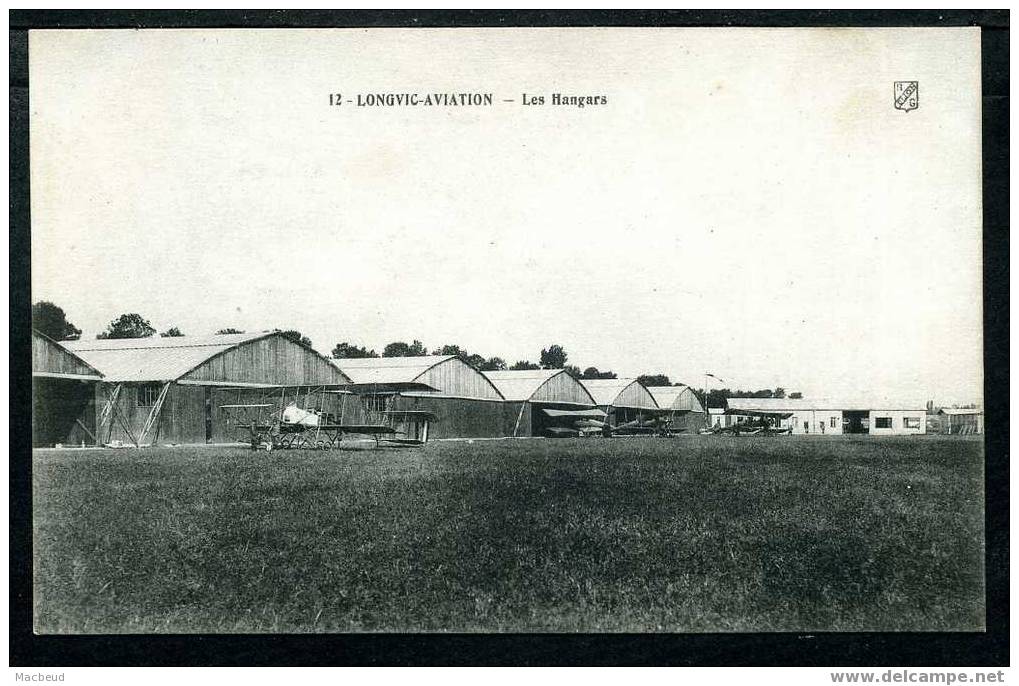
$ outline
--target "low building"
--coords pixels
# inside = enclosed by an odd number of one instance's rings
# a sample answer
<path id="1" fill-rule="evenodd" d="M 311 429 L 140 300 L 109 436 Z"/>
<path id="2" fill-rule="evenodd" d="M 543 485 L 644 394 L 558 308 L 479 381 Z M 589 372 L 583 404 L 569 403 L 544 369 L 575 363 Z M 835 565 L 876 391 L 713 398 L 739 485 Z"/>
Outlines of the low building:
<path id="1" fill-rule="evenodd" d="M 545 436 L 549 428 L 563 425 L 565 421 L 546 410 L 577 410 L 595 408 L 596 402 L 585 386 L 561 369 L 539 369 L 535 370 L 515 370 L 483 372 L 505 398 L 505 424 L 503 433 L 508 436 Z"/>
<path id="2" fill-rule="evenodd" d="M 97 389 L 102 380 L 102 374 L 84 360 L 59 343 L 38 332 L 32 331 L 32 345 L 33 404 L 32 409 L 33 447 L 52 447 L 57 445 L 78 446 L 97 445 L 96 418 L 96 405 Z"/>
<path id="3" fill-rule="evenodd" d="M 704 408 L 691 387 L 683 385 L 674 386 L 646 387 L 660 409 L 669 411 L 666 416 L 670 421 L 669 427 L 673 431 L 680 431 L 688 433 L 695 433 L 706 427 L 707 418 Z"/>
<path id="4" fill-rule="evenodd" d="M 722 428 L 726 428 L 730 426 L 740 418 L 736 415 L 727 414 L 726 408 L 722 407 L 708 407 L 708 426 L 713 429 Z"/>
<path id="5" fill-rule="evenodd" d="M 793 434 L 847 434 L 906 435 L 926 433 L 925 408 L 923 403 L 910 403 L 883 401 L 770 398 L 727 398 L 727 414 L 745 419 L 765 417 L 771 419 L 777 428 L 789 428 Z"/>
<path id="6" fill-rule="evenodd" d="M 943 408 L 938 412 L 942 433 L 953 435 L 983 434 L 983 410 L 976 408 Z"/>
<path id="7" fill-rule="evenodd" d="M 436 416 L 430 430 L 430 438 L 499 437 L 504 435 L 504 398 L 488 378 L 456 356 L 428 356 L 337 359 L 332 361 L 353 383 L 350 389 L 361 396 L 369 421 L 379 420 L 383 411 L 427 411 Z"/>
<path id="8" fill-rule="evenodd" d="M 612 427 L 636 420 L 645 421 L 654 418 L 660 414 L 658 405 L 649 391 L 634 378 L 623 378 L 619 379 L 603 379 L 581 380 L 583 385 L 594 399 L 598 407 L 608 414 Z"/>
<path id="9" fill-rule="evenodd" d="M 66 343 L 66 347 L 104 375 L 96 403 L 97 438 L 102 445 L 115 440 L 128 444 L 233 442 L 239 438 L 228 413 L 221 410 L 224 405 L 251 403 L 274 404 L 311 397 L 311 391 L 327 388 L 341 391 L 351 381 L 322 355 L 275 332 L 264 333 L 199 336 L 83 340 Z M 314 409 L 352 418 L 359 413 L 358 399 L 348 393 L 317 394 L 315 402 L 328 404 Z"/>

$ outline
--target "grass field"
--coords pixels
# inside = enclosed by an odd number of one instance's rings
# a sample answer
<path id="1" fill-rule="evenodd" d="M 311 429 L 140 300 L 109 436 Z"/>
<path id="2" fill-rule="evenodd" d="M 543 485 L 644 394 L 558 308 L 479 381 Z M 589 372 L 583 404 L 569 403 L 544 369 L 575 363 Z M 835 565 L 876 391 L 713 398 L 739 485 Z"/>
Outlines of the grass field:
<path id="1" fill-rule="evenodd" d="M 977 440 L 930 437 L 686 437 L 668 438 L 525 440 L 432 443 L 420 450 L 255 453 L 233 448 L 179 448 L 136 451 L 44 451 L 34 454 L 36 625 L 38 633 L 420 631 L 666 631 L 981 630 L 983 626 L 983 445 Z"/>

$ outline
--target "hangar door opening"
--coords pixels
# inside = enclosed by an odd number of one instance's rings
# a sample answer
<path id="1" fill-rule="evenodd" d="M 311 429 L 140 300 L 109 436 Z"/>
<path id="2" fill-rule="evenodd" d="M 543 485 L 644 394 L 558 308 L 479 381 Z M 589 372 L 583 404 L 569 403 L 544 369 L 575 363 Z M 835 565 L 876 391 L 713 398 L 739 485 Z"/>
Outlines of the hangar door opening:
<path id="1" fill-rule="evenodd" d="M 38 378 L 33 381 L 33 447 L 52 447 L 59 444 L 76 446 L 96 444 L 95 429 L 95 383 L 63 379 Z"/>
<path id="2" fill-rule="evenodd" d="M 843 434 L 869 434 L 869 410 L 848 410 L 843 412 Z"/>

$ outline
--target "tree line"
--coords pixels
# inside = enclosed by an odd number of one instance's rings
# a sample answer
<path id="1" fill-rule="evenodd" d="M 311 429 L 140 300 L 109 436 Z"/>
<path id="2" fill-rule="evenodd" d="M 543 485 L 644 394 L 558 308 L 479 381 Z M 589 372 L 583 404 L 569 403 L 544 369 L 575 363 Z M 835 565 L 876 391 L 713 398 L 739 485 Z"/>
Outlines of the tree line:
<path id="1" fill-rule="evenodd" d="M 333 359 L 424 356 L 429 355 L 454 355 L 479 371 L 562 369 L 578 380 L 618 378 L 615 372 L 591 366 L 583 368 L 569 363 L 569 355 L 561 344 L 553 344 L 540 350 L 538 361 L 518 360 L 509 365 L 503 357 L 474 354 L 458 344 L 445 344 L 429 350 L 420 340 L 415 339 L 410 343 L 396 340 L 384 346 L 381 354 L 372 349 L 349 342 L 339 342 L 330 350 Z M 33 328 L 55 340 L 79 340 L 82 331 L 69 321 L 63 309 L 51 302 L 41 301 L 33 304 Z M 112 320 L 105 329 L 97 335 L 97 339 L 122 339 L 154 337 L 158 331 L 148 320 L 138 313 L 125 313 Z M 787 397 L 783 388 L 752 391 L 713 389 L 707 392 L 708 406 L 721 406 L 728 397 L 779 398 Z M 645 386 L 684 385 L 678 382 L 674 383 L 665 374 L 642 374 L 636 379 Z M 285 337 L 309 348 L 313 347 L 311 339 L 297 329 L 272 329 Z M 161 337 L 180 337 L 185 335 L 178 326 L 172 326 L 157 334 Z M 246 333 L 236 328 L 223 328 L 216 332 L 221 335 Z M 699 399 L 704 402 L 704 389 L 694 389 Z M 789 398 L 803 397 L 798 393 L 790 393 Z"/>

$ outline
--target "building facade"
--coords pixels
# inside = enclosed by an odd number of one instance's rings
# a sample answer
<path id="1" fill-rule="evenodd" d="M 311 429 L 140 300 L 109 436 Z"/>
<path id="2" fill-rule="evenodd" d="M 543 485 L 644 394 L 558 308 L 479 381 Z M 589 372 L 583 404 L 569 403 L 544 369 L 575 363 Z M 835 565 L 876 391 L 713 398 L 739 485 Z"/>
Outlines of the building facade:
<path id="1" fill-rule="evenodd" d="M 608 414 L 611 425 L 615 427 L 633 421 L 645 421 L 660 415 L 659 407 L 651 393 L 634 378 L 621 378 L 619 379 L 597 379 L 580 381 L 594 399 L 598 408 L 603 410 Z"/>
<path id="2" fill-rule="evenodd" d="M 61 344 L 33 330 L 32 337 L 33 400 L 32 407 L 33 447 L 73 446 L 93 446 L 97 444 L 96 419 L 96 400 L 99 384 L 103 381 L 101 373 Z"/>
<path id="3" fill-rule="evenodd" d="M 488 378 L 456 356 L 417 356 L 412 357 L 354 358 L 333 360 L 334 364 L 353 381 L 350 389 L 361 396 L 369 421 L 378 420 L 385 411 L 428 411 L 436 418 L 430 428 L 430 438 L 476 438 L 504 436 L 505 416 L 504 398 Z"/>
<path id="4" fill-rule="evenodd" d="M 854 400 L 850 401 L 777 398 L 728 398 L 726 413 L 738 421 L 764 417 L 770 419 L 775 427 L 789 429 L 792 434 L 815 435 L 868 434 L 875 435 L 909 435 L 926 433 L 926 410 L 922 404 L 915 406 L 909 403 L 881 401 Z"/>
<path id="5" fill-rule="evenodd" d="M 311 391 L 326 388 L 341 390 L 350 382 L 335 366 L 318 353 L 275 332 L 248 334 L 70 341 L 66 347 L 103 374 L 95 402 L 97 437 L 100 444 L 115 442 L 138 445 L 235 442 L 240 436 L 225 405 L 297 403 L 323 405 L 315 408 L 338 415 L 358 412 L 359 399 L 343 393 L 311 395 Z"/>
<path id="6" fill-rule="evenodd" d="M 504 418 L 503 435 L 513 437 L 546 436 L 549 428 L 564 425 L 564 421 L 549 414 L 545 410 L 576 410 L 593 408 L 596 404 L 594 399 L 584 386 L 562 369 L 537 369 L 482 372 L 494 384 L 504 398 Z"/>
<path id="7" fill-rule="evenodd" d="M 976 408 L 943 408 L 938 412 L 941 428 L 941 432 L 950 435 L 967 435 L 983 433 L 983 411 Z"/>
<path id="8" fill-rule="evenodd" d="M 669 411 L 666 416 L 670 421 L 670 430 L 687 433 L 696 433 L 707 426 L 707 416 L 704 408 L 692 389 L 683 385 L 675 386 L 647 387 L 659 408 Z"/>

